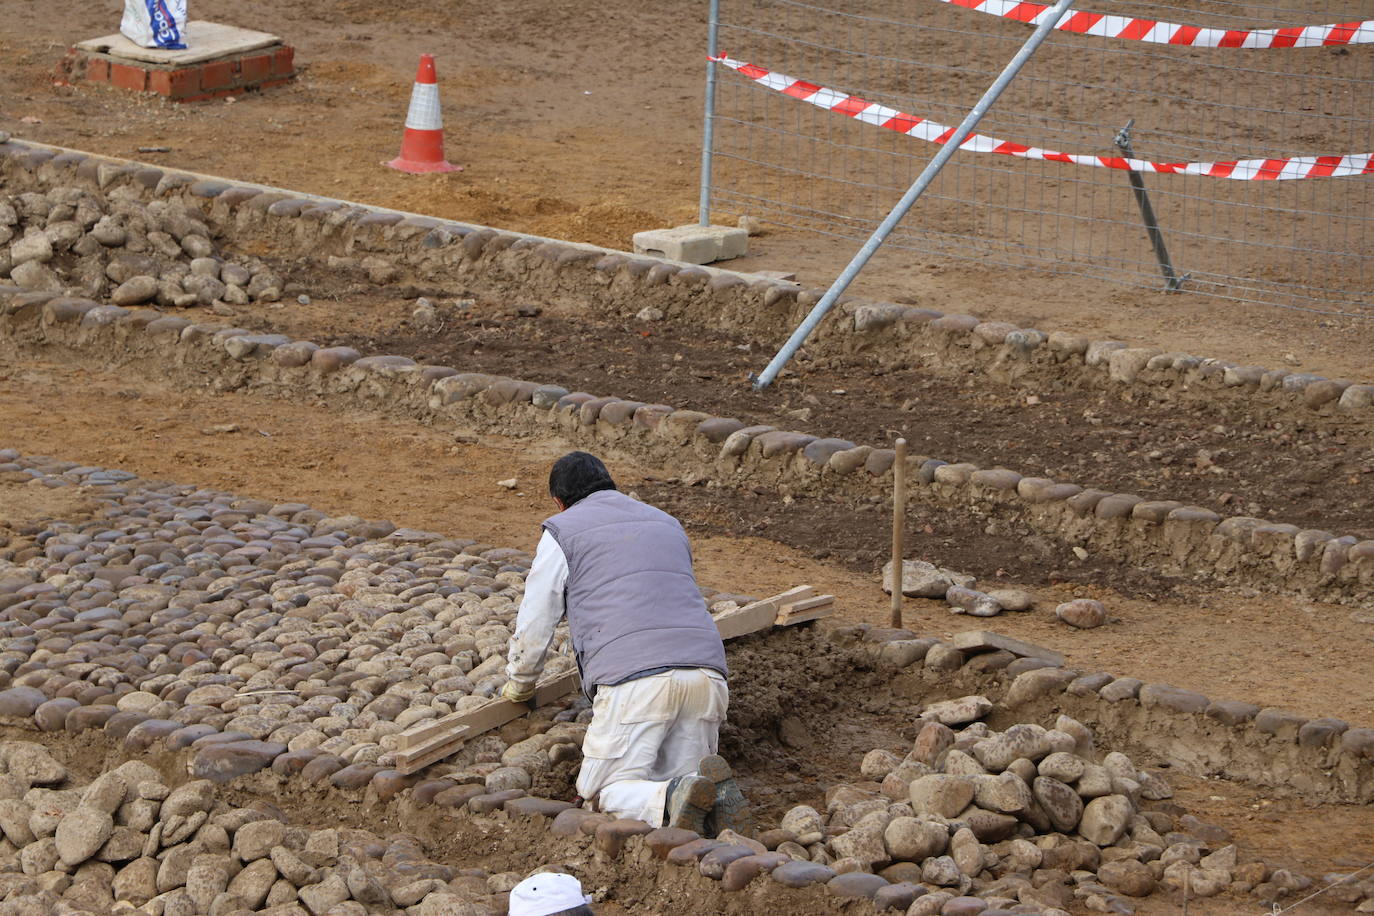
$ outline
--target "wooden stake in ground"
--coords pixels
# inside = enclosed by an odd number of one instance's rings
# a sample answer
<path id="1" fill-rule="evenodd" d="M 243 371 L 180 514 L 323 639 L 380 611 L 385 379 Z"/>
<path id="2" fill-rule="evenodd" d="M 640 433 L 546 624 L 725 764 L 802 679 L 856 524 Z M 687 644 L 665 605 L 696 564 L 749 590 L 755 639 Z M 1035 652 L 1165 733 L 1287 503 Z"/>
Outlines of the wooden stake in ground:
<path id="1" fill-rule="evenodd" d="M 891 626 L 900 629 L 903 625 L 902 616 L 903 586 L 904 520 L 906 500 L 906 439 L 898 438 L 895 443 L 895 457 L 893 466 L 894 484 L 892 537 L 892 577 Z"/>

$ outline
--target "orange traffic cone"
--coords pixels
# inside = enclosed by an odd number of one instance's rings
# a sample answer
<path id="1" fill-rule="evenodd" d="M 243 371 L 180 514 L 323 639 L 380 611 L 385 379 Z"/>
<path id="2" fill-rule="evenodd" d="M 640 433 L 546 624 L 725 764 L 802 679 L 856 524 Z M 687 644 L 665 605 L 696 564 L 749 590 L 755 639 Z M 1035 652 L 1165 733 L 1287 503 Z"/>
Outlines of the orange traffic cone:
<path id="1" fill-rule="evenodd" d="M 462 169 L 445 161 L 443 145 L 443 129 L 434 57 L 428 54 L 421 54 L 406 121 L 400 155 L 384 165 L 408 173 L 448 172 Z"/>

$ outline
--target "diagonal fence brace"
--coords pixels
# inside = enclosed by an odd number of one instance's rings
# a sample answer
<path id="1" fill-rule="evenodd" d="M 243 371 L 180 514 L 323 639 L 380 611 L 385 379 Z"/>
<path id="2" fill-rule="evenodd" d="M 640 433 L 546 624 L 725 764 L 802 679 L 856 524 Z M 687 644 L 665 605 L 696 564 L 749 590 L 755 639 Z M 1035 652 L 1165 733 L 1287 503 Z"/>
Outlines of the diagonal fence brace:
<path id="1" fill-rule="evenodd" d="M 1039 47 L 1073 6 L 1074 0 L 1057 0 L 1054 6 L 1040 16 L 1035 30 L 960 123 L 945 145 L 941 147 L 913 183 L 848 264 L 766 367 L 753 381 L 753 387 L 758 391 L 768 386 L 814 330 L 959 148 Z"/>

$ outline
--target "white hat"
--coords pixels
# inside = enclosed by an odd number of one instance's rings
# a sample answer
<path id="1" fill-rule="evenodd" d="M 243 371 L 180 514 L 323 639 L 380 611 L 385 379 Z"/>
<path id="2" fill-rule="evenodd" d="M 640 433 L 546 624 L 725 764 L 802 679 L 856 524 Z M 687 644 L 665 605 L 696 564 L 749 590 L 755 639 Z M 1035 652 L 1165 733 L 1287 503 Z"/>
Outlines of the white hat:
<path id="1" fill-rule="evenodd" d="M 584 895 L 579 881 L 571 875 L 558 873 L 540 873 L 524 879 L 512 889 L 509 899 L 509 916 L 546 916 L 592 903 L 592 898 Z"/>

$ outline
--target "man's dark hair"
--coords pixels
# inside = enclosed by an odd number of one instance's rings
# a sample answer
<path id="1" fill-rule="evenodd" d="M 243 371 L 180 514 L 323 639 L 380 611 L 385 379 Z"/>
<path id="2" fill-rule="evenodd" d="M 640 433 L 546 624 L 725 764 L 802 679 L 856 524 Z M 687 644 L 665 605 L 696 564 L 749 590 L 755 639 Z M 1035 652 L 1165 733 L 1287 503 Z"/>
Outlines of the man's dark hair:
<path id="1" fill-rule="evenodd" d="M 597 916 L 589 905 L 584 904 L 577 907 L 557 912 L 550 916 Z"/>
<path id="2" fill-rule="evenodd" d="M 549 493 L 566 507 L 570 507 L 592 493 L 604 490 L 617 490 L 616 486 L 607 469 L 600 459 L 587 452 L 575 451 L 563 456 L 554 463 L 549 476 Z"/>

